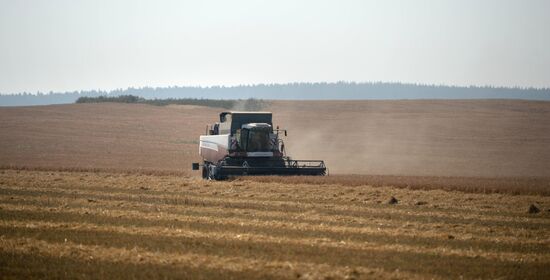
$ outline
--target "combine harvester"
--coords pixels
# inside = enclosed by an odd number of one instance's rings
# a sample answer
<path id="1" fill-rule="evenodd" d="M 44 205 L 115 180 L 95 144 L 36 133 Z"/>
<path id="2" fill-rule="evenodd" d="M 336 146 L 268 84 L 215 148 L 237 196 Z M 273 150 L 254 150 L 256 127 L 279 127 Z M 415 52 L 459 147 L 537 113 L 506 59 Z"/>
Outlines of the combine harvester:
<path id="1" fill-rule="evenodd" d="M 222 112 L 220 116 L 220 122 L 213 125 L 207 131 L 207 135 L 200 136 L 199 153 L 203 160 L 203 164 L 193 163 L 193 170 L 199 170 L 202 165 L 202 177 L 206 179 L 222 180 L 230 176 L 257 175 L 325 175 L 327 171 L 323 160 L 294 160 L 285 155 L 284 142 L 279 137 L 281 132 L 287 135 L 287 131 L 279 128 L 273 129 L 272 118 L 272 112 Z"/>

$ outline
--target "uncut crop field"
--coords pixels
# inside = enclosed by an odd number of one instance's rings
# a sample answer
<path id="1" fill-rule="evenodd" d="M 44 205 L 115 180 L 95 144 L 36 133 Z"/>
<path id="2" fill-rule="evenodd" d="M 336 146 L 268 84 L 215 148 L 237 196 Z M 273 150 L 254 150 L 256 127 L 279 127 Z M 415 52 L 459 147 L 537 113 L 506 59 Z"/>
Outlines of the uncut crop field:
<path id="1" fill-rule="evenodd" d="M 548 176 L 550 167 L 550 102 L 507 100 L 392 100 L 388 101 L 350 100 L 344 101 L 270 101 L 265 110 L 273 112 L 274 125 L 288 130 L 288 137 L 284 137 L 287 154 L 296 159 L 324 159 L 331 175 L 340 174 L 485 177 L 531 177 Z M 198 137 L 205 133 L 206 125 L 215 123 L 223 109 L 197 106 L 155 106 L 140 104 L 103 103 L 99 104 L 77 104 L 19 107 L 0 107 L 0 166 L 9 167 L 56 168 L 185 172 L 189 175 L 199 173 L 190 171 L 191 162 L 200 162 L 198 151 Z"/>
<path id="2" fill-rule="evenodd" d="M 235 279 L 249 278 L 266 279 L 279 278 L 312 279 L 518 278 L 550 279 L 550 197 L 539 195 L 488 194 L 375 186 L 356 184 L 352 186 L 334 182 L 316 186 L 298 182 L 261 182 L 244 179 L 222 182 L 203 181 L 194 176 L 126 173 L 41 171 L 0 169 L 0 274 L 2 278 L 106 278 L 212 278 Z M 534 203 L 541 212 L 529 214 L 526 210 Z M 388 204 L 392 195 L 397 199 L 397 204 Z"/>

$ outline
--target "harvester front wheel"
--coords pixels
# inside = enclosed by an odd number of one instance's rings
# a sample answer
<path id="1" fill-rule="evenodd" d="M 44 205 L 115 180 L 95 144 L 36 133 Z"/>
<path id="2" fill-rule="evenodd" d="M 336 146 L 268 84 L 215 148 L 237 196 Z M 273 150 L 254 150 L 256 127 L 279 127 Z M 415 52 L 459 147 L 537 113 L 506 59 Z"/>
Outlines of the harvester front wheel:
<path id="1" fill-rule="evenodd" d="M 207 179 L 209 174 L 208 171 L 208 163 L 204 162 L 203 166 L 202 167 L 202 177 L 203 179 Z"/>
<path id="2" fill-rule="evenodd" d="M 209 180 L 217 180 L 216 167 L 216 165 L 214 164 L 209 163 L 205 163 L 205 178 Z"/>

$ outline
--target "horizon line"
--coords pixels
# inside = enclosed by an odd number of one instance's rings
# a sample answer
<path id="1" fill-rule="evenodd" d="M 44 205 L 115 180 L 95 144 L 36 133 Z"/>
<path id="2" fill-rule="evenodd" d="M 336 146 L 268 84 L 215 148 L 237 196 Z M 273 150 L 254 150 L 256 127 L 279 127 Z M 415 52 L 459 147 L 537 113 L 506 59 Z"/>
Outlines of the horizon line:
<path id="1" fill-rule="evenodd" d="M 310 82 L 304 81 L 264 83 L 238 84 L 234 84 L 194 85 L 176 85 L 154 86 L 129 86 L 125 88 L 101 89 L 84 89 L 68 91 L 41 91 L 31 92 L 27 91 L 6 93 L 0 92 L 0 95 L 20 95 L 25 94 L 36 95 L 41 94 L 45 95 L 54 94 L 68 94 L 73 93 L 88 92 L 92 91 L 110 93 L 118 91 L 123 91 L 131 89 L 149 89 L 184 88 L 210 89 L 215 88 L 230 88 L 245 87 L 268 86 L 296 85 L 305 84 L 319 84 L 334 85 L 338 84 L 359 85 L 377 84 L 398 85 L 410 86 L 427 87 L 465 88 L 482 88 L 505 89 L 528 90 L 539 90 L 543 91 L 550 90 L 550 86 L 541 87 L 533 86 L 503 86 L 484 84 L 486 85 L 473 85 L 475 84 L 466 85 L 435 83 L 423 83 L 392 81 L 350 81 L 341 80 L 337 81 L 320 81 Z"/>

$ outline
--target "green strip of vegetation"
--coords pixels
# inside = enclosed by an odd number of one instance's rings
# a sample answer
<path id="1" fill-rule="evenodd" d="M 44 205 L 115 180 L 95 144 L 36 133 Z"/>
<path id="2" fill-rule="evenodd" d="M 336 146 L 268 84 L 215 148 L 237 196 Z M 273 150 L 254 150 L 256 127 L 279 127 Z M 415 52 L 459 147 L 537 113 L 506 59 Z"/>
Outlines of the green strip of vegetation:
<path id="1" fill-rule="evenodd" d="M 252 98 L 244 100 L 229 100 L 207 99 L 197 99 L 191 98 L 175 99 L 171 98 L 167 99 L 146 99 L 138 96 L 130 95 L 121 95 L 119 96 L 109 96 L 87 97 L 79 97 L 76 101 L 76 103 L 102 103 L 107 102 L 141 104 L 146 104 L 158 106 L 177 105 L 191 105 L 212 107 L 237 110 L 252 111 L 260 110 L 267 106 L 267 101 Z"/>

